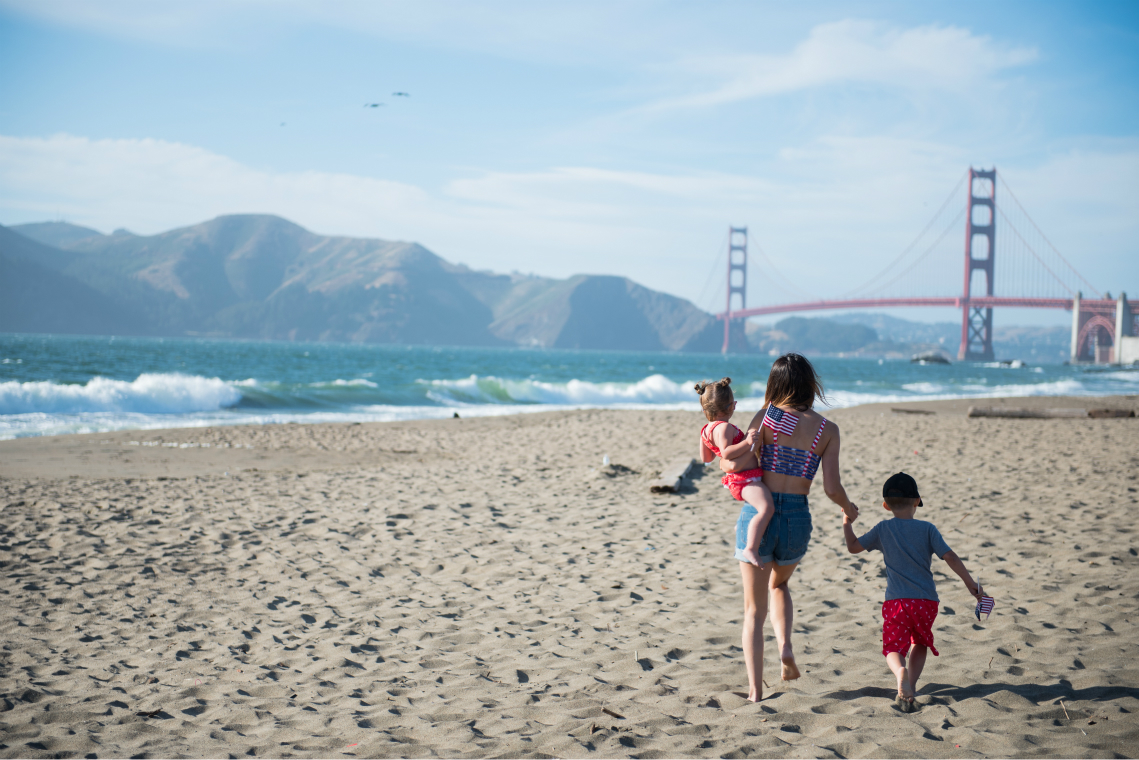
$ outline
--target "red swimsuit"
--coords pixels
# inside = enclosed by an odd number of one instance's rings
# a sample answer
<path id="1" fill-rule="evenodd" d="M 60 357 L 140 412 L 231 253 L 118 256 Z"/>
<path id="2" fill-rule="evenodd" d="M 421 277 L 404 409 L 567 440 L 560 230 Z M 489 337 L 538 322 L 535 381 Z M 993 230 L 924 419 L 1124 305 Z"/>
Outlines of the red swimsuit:
<path id="1" fill-rule="evenodd" d="M 756 468 L 734 473 L 728 473 L 723 476 L 721 481 L 724 487 L 728 489 L 736 500 L 743 501 L 741 489 L 754 482 L 762 481 L 763 469 Z M 712 439 L 712 433 L 718 424 L 730 424 L 723 421 L 716 421 L 707 424 L 701 430 L 701 438 L 705 446 L 715 455 L 722 456 Z M 744 433 L 733 425 L 730 426 L 737 430 L 731 445 L 741 443 L 746 437 Z"/>

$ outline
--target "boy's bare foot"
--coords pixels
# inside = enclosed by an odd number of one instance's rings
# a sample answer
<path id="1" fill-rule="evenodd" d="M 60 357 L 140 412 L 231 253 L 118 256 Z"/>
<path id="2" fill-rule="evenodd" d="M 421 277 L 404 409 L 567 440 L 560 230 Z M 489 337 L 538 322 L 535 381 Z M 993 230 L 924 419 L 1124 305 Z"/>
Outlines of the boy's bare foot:
<path id="1" fill-rule="evenodd" d="M 781 679 L 787 681 L 798 679 L 801 675 L 793 657 L 781 658 Z"/>
<path id="2" fill-rule="evenodd" d="M 895 702 L 903 712 L 909 713 L 915 711 L 914 691 L 910 682 L 909 673 L 907 668 L 902 668 L 898 676 L 898 692 Z"/>
<path id="3" fill-rule="evenodd" d="M 745 561 L 757 567 L 762 568 L 762 565 L 759 561 L 758 555 L 752 550 L 748 548 L 741 549 L 741 554 L 744 558 Z"/>

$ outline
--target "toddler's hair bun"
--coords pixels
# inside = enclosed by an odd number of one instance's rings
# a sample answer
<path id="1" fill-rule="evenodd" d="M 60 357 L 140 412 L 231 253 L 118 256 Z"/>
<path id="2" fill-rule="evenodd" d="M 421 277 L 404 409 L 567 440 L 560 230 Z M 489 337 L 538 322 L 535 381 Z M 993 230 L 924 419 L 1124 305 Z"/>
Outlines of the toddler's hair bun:
<path id="1" fill-rule="evenodd" d="M 694 387 L 695 391 L 700 395 L 703 395 L 704 391 L 709 385 L 709 383 L 701 381 L 696 383 Z"/>
<path id="2" fill-rule="evenodd" d="M 731 382 L 732 382 L 730 377 L 724 377 L 719 381 L 715 384 L 720 387 L 726 387 L 730 386 Z"/>

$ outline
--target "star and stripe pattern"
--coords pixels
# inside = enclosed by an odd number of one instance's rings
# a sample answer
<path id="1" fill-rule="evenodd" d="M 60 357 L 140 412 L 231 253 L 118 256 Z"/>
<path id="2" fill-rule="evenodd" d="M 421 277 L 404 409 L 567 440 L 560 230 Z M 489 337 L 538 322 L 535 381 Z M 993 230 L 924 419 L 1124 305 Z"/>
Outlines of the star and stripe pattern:
<path id="1" fill-rule="evenodd" d="M 782 410 L 773 405 L 769 405 L 766 413 L 761 424 L 773 430 L 776 434 L 781 433 L 788 435 L 793 434 L 796 428 L 799 419 L 797 415 Z"/>

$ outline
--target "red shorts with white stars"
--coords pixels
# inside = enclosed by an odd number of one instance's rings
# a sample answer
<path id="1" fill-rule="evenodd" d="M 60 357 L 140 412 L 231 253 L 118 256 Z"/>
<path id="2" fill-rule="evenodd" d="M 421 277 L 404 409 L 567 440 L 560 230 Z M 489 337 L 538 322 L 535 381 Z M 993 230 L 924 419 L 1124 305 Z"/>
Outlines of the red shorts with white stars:
<path id="1" fill-rule="evenodd" d="M 939 611 L 939 602 L 925 599 L 895 599 L 885 601 L 882 608 L 883 622 L 883 656 L 895 651 L 905 658 L 912 643 L 926 646 L 936 656 L 940 656 L 934 645 L 932 625 Z"/>

